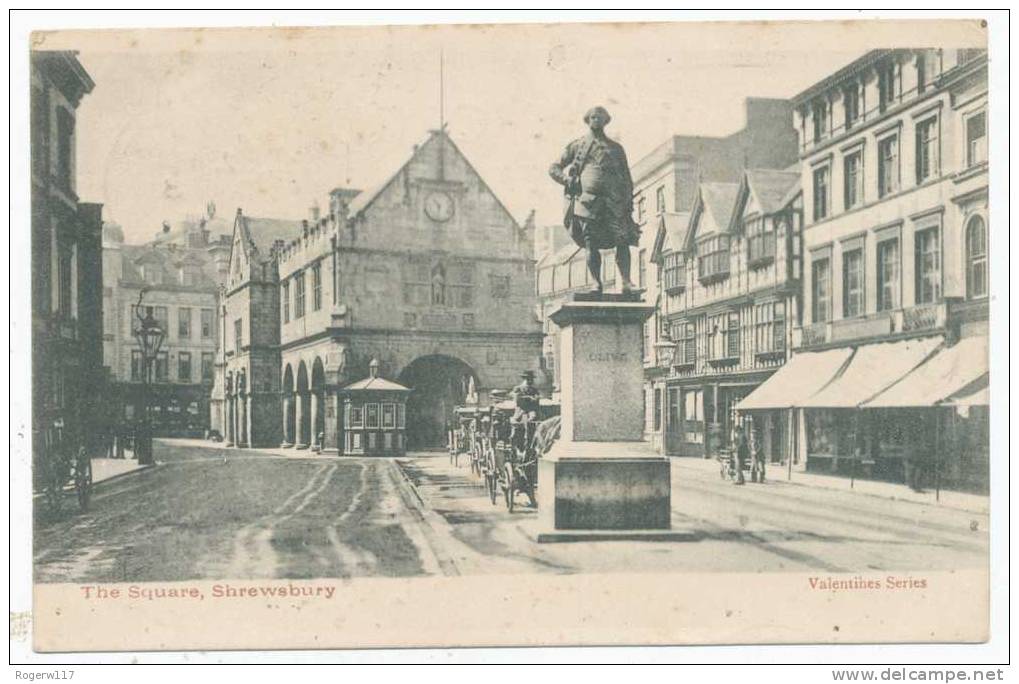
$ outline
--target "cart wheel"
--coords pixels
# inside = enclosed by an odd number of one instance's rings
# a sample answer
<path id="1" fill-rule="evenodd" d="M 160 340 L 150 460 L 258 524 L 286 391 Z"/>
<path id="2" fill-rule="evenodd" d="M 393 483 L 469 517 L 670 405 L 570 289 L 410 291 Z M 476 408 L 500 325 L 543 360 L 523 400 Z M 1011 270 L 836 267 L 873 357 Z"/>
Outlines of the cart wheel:
<path id="1" fill-rule="evenodd" d="M 496 474 L 493 472 L 486 473 L 486 483 L 488 490 L 490 501 L 492 505 L 496 505 L 498 485 Z"/>
<path id="2" fill-rule="evenodd" d="M 506 474 L 505 499 L 508 512 L 513 514 L 514 508 L 514 499 L 515 485 L 512 465 L 508 464 L 505 466 Z"/>
<path id="3" fill-rule="evenodd" d="M 91 465 L 91 460 L 85 451 L 84 447 L 81 447 L 78 456 L 78 460 L 76 465 L 75 482 L 75 486 L 80 510 L 84 512 L 88 510 L 93 483 L 93 477 Z"/>

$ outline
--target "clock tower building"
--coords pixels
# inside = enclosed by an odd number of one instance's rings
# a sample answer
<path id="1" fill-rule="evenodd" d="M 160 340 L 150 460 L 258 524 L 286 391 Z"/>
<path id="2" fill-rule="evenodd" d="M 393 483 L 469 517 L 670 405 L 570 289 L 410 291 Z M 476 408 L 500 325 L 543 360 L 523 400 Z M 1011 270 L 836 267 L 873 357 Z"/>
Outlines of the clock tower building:
<path id="1" fill-rule="evenodd" d="M 533 234 L 516 221 L 444 130 L 435 130 L 415 149 L 409 159 L 375 188 L 364 192 L 340 187 L 331 192 L 327 214 L 314 209 L 297 237 L 278 245 L 280 340 L 280 421 L 284 445 L 342 453 L 343 414 L 339 389 L 369 375 L 369 363 L 378 360 L 378 375 L 411 388 L 404 419 L 409 449 L 442 445 L 445 427 L 454 405 L 484 399 L 491 389 L 510 389 L 523 369 L 538 369 L 542 335 L 535 313 Z M 374 419 L 368 411 L 361 420 Z"/>

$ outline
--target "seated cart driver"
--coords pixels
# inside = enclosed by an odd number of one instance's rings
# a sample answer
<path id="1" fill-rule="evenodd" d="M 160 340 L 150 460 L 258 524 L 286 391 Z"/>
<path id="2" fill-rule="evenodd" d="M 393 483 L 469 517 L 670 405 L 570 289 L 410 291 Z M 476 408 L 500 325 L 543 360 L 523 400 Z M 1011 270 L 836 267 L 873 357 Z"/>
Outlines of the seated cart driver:
<path id="1" fill-rule="evenodd" d="M 511 442 L 519 449 L 523 449 L 528 436 L 526 432 L 528 425 L 533 426 L 537 420 L 540 403 L 540 394 L 534 383 L 534 372 L 526 369 L 521 375 L 523 382 L 513 388 L 512 393 L 516 407 L 514 414 L 511 420 L 513 427 L 511 435 Z"/>

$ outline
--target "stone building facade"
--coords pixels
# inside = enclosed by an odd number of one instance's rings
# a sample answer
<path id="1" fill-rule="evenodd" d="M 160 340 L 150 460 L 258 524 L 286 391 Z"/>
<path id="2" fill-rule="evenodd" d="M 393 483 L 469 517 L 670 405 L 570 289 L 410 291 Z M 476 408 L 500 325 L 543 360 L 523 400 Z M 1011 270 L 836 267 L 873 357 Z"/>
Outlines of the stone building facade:
<path id="1" fill-rule="evenodd" d="M 139 417 L 144 401 L 149 404 L 153 433 L 158 436 L 202 436 L 211 424 L 210 398 L 219 336 L 218 306 L 220 285 L 227 272 L 230 244 L 225 222 L 208 215 L 180 221 L 175 227 L 166 222 L 153 240 L 143 245 L 125 244 L 121 226 L 108 222 L 103 229 L 103 353 L 110 375 L 110 409 L 116 421 L 129 423 Z M 164 340 L 152 369 L 152 382 L 146 387 L 143 383 L 143 359 L 134 331 L 137 326 L 139 300 L 142 307 L 150 306 L 164 330 Z"/>
<path id="2" fill-rule="evenodd" d="M 223 367 L 214 391 L 224 397 L 222 416 L 225 436 L 233 443 L 259 446 L 271 444 L 333 452 L 342 451 L 341 387 L 368 376 L 370 361 L 378 359 L 378 374 L 411 388 L 406 410 L 408 449 L 441 445 L 450 412 L 472 389 L 483 402 L 489 390 L 514 386 L 521 370 L 538 368 L 541 340 L 534 299 L 533 222 L 521 228 L 445 131 L 433 131 L 401 167 L 373 191 L 334 188 L 325 213 L 315 206 L 304 221 L 268 221 L 238 216 L 222 314 Z"/>
<path id="3" fill-rule="evenodd" d="M 278 256 L 283 245 L 302 233 L 301 221 L 250 217 L 239 208 L 234 219 L 227 272 L 221 283 L 219 312 L 219 353 L 211 395 L 213 426 L 223 437 L 227 446 L 252 447 L 278 446 L 283 439 L 280 400 L 280 316 Z"/>
<path id="4" fill-rule="evenodd" d="M 88 444 L 97 436 L 94 427 L 104 419 L 105 374 L 103 369 L 102 322 L 102 205 L 80 202 L 76 192 L 76 112 L 82 100 L 96 85 L 72 51 L 33 51 L 30 56 L 31 218 L 31 259 L 32 435 L 34 455 L 43 456 L 62 444 Z"/>
<path id="5" fill-rule="evenodd" d="M 954 483 L 962 487 L 987 488 L 987 278 L 989 218 L 987 212 L 987 58 L 984 49 L 873 50 L 795 96 L 804 198 L 804 272 L 802 325 L 795 328 L 792 367 L 811 367 L 811 375 L 832 380 L 821 390 L 784 396 L 780 401 L 796 409 L 795 442 L 809 469 L 929 485 Z M 942 380 L 932 385 L 923 378 L 940 372 Z"/>

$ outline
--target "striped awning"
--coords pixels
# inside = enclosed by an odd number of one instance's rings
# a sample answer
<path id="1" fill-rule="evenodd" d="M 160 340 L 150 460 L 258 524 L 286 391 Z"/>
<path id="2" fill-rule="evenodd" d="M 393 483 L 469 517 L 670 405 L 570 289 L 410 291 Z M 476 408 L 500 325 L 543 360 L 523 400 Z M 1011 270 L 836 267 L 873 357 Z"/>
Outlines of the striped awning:
<path id="1" fill-rule="evenodd" d="M 849 362 L 834 379 L 819 391 L 802 402 L 797 406 L 808 408 L 856 408 L 900 381 L 905 376 L 929 359 L 942 343 L 942 337 L 921 338 L 868 344 L 858 346 Z"/>
<path id="2" fill-rule="evenodd" d="M 794 354 L 787 363 L 736 405 L 737 410 L 757 410 L 791 408 L 799 406 L 828 383 L 840 372 L 852 355 L 853 349 L 849 347 L 845 347 L 815 352 L 803 352 Z"/>
<path id="3" fill-rule="evenodd" d="M 865 403 L 864 408 L 925 407 L 956 403 L 952 399 L 957 395 L 973 395 L 979 392 L 980 377 L 988 375 L 988 340 L 984 335 L 962 339 L 954 345 L 942 348 L 933 356 Z M 983 390 L 986 396 L 986 382 Z"/>

